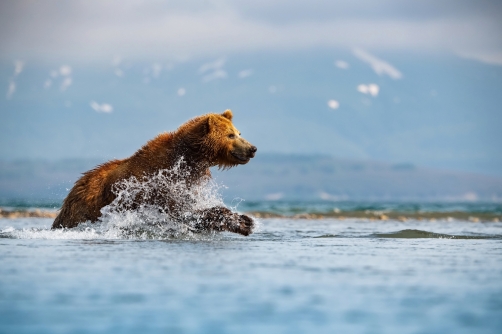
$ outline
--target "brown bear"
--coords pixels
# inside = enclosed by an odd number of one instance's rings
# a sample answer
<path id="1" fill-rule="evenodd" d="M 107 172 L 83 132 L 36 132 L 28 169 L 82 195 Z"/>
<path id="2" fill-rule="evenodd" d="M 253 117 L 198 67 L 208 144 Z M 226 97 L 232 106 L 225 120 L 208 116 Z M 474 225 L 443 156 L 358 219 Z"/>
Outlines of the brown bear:
<path id="1" fill-rule="evenodd" d="M 207 114 L 191 119 L 173 132 L 160 134 L 145 145 L 129 158 L 109 161 L 85 173 L 75 184 L 64 201 L 61 209 L 51 228 L 72 228 L 83 222 L 96 222 L 101 215 L 101 209 L 114 201 L 118 193 L 114 187 L 118 182 L 132 178 L 141 179 L 165 169 L 171 169 L 177 164 L 183 169 L 178 175 L 187 187 L 194 186 L 211 177 L 209 167 L 216 166 L 224 169 L 247 163 L 255 156 L 257 148 L 241 137 L 240 133 L 231 122 L 233 115 L 229 109 L 221 114 Z M 236 214 L 221 205 L 212 208 L 197 211 L 191 216 L 196 218 L 196 229 L 202 230 L 228 231 L 248 235 L 253 232 L 254 222 L 249 216 Z M 182 213 L 183 203 L 179 203 L 180 198 L 170 195 L 169 188 L 146 198 L 141 196 L 141 200 L 162 206 L 172 219 L 180 221 L 186 218 L 186 213 Z M 181 159 L 183 164 L 178 164 Z"/>

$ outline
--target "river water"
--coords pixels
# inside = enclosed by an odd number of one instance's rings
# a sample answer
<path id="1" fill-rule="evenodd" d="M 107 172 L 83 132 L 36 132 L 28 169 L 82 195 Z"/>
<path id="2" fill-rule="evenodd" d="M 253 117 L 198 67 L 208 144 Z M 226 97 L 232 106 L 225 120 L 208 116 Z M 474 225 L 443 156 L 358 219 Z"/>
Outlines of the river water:
<path id="1" fill-rule="evenodd" d="M 68 231 L 50 231 L 51 218 L 0 219 L 0 333 L 328 333 L 502 333 L 502 223 L 448 220 L 426 221 L 372 221 L 365 219 L 324 220 L 264 219 L 259 221 L 256 232 L 248 237 L 227 233 L 194 235 L 189 233 L 172 236 L 158 230 L 141 231 L 107 226 L 87 225 Z"/>

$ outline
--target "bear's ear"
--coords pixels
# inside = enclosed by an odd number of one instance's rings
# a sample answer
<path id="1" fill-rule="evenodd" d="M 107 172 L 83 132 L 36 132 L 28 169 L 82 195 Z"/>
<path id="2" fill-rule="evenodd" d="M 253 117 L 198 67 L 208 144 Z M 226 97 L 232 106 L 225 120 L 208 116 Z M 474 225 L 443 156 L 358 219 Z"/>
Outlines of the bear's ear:
<path id="1" fill-rule="evenodd" d="M 226 110 L 220 115 L 230 120 L 231 121 L 233 116 L 232 111 L 229 109 Z"/>
<path id="2" fill-rule="evenodd" d="M 187 131 L 190 137 L 191 135 L 194 142 L 197 138 L 201 138 L 203 137 L 209 133 L 212 125 L 211 118 L 209 115 L 204 115 L 206 116 L 199 117 L 191 121 L 191 126 Z"/>

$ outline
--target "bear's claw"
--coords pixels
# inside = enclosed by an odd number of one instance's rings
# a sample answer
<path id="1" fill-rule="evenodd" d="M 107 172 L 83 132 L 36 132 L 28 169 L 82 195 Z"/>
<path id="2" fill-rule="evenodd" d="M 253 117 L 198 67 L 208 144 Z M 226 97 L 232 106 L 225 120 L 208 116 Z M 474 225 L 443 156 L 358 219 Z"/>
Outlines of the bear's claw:
<path id="1" fill-rule="evenodd" d="M 254 223 L 253 219 L 245 215 L 240 215 L 239 217 L 239 221 L 240 225 L 238 230 L 236 232 L 246 236 L 252 233 L 252 231 L 254 227 Z"/>
<path id="2" fill-rule="evenodd" d="M 224 207 L 214 207 L 200 212 L 200 218 L 201 225 L 197 226 L 197 229 L 204 230 L 227 231 L 241 234 L 246 236 L 252 233 L 254 226 L 254 220 L 248 216 L 235 213 Z"/>

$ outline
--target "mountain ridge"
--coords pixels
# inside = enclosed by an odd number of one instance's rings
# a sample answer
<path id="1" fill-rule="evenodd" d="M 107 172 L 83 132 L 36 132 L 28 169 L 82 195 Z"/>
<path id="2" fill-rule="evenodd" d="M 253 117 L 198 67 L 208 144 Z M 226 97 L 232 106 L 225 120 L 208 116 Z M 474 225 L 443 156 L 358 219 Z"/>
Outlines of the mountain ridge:
<path id="1" fill-rule="evenodd" d="M 223 187 L 220 192 L 226 201 L 238 197 L 250 200 L 323 200 L 331 201 L 346 200 L 424 200 L 465 201 L 502 201 L 502 178 L 472 173 L 425 168 L 408 163 L 392 164 L 382 162 L 342 159 L 324 155 L 280 154 L 262 153 L 245 165 L 222 172 L 213 167 L 212 171 L 214 180 Z M 84 172 L 106 160 L 96 159 L 67 159 L 54 161 L 44 160 L 32 160 L 0 161 L 0 199 L 44 199 L 57 202 L 62 200 L 78 177 Z"/>

